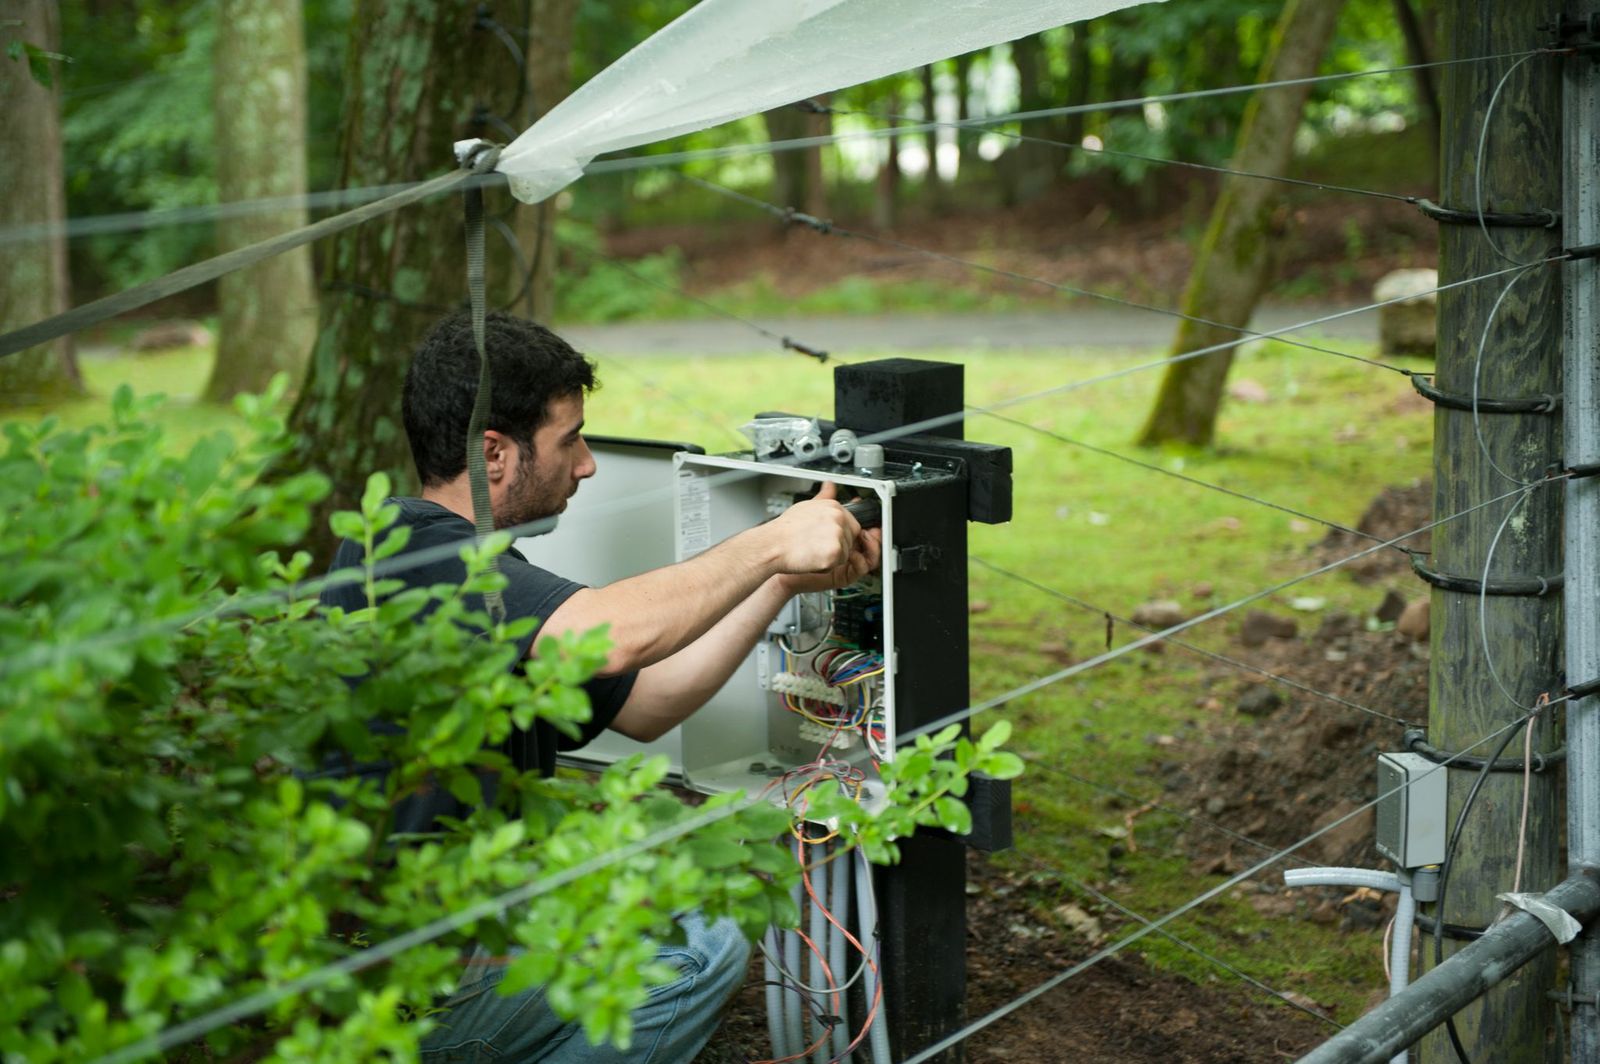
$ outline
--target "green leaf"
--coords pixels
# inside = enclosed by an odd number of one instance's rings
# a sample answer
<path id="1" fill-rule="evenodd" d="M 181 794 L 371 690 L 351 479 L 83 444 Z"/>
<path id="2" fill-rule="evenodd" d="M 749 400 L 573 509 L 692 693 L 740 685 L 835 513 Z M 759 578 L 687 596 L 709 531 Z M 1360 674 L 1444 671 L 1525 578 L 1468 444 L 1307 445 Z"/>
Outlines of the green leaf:
<path id="1" fill-rule="evenodd" d="M 391 482 L 387 473 L 380 471 L 371 474 L 368 479 L 361 500 L 361 513 L 369 517 L 374 517 L 385 499 L 390 495 Z"/>

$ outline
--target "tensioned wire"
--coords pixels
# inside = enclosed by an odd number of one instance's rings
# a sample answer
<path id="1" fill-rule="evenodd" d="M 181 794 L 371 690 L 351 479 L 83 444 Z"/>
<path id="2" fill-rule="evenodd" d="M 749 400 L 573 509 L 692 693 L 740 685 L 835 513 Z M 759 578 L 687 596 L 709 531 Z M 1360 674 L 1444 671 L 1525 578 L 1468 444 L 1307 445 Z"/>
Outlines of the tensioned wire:
<path id="1" fill-rule="evenodd" d="M 1246 343 L 1357 314 L 1415 296 L 1411 294 L 1364 307 L 1337 312 L 1313 320 L 1230 340 L 988 403 L 986 412 L 1062 395 L 1097 384 L 1241 346 Z M 56 642 L 0 658 L 0 676 L 16 661 L 32 664 L 80 647 L 114 645 L 176 630 L 212 614 L 231 614 L 285 599 L 287 592 L 268 592 L 140 626 L 127 627 L 72 642 Z M 380 579 L 417 567 L 459 557 L 460 544 L 444 544 L 378 561 L 375 576 Z M 961 410 L 858 437 L 862 443 L 884 443 L 964 420 L 970 411 Z M 675 488 L 670 485 L 590 508 L 574 518 L 586 521 L 608 517 L 671 497 Z M 291 593 L 303 596 L 317 594 L 320 590 L 361 581 L 361 569 L 337 571 L 296 586 Z M 555 518 L 541 519 L 501 530 L 514 538 L 542 533 L 555 527 Z M 1527 268 L 1518 266 L 1444 284 L 1433 290 L 1437 293 Z M 761 474 L 732 470 L 706 478 L 712 488 Z M 1434 526 L 1430 525 L 1392 541 L 1384 541 L 1364 554 L 1387 547 Z M 766 463 L 776 467 L 784 463 Z"/>
<path id="2" fill-rule="evenodd" d="M 1163 928 L 1158 928 L 1157 934 L 1264 993 L 1338 1030 L 1343 1030 L 1346 1026 L 1331 1017 L 1297 1000 L 1288 993 L 1275 989 L 1267 983 Z M 1124 905 L 1085 882 L 1061 873 L 1056 873 L 1069 887 L 1091 897 L 1136 922 L 1147 925 L 1151 922 L 1149 918 Z"/>
<path id="3" fill-rule="evenodd" d="M 1266 331 L 1007 398 L 987 404 L 986 412 L 1066 394 L 1097 384 L 1241 346 L 1246 343 L 1357 314 L 1415 296 L 1409 295 L 1362 307 L 1338 312 L 1306 322 Z M 56 642 L 0 658 L 0 676 L 14 663 L 46 661 L 76 647 L 113 645 L 174 631 L 194 621 L 216 613 L 234 613 L 285 599 L 285 592 L 269 592 L 140 626 L 122 628 L 72 642 Z M 379 579 L 417 567 L 459 557 L 459 544 L 443 544 L 379 561 L 375 575 Z M 884 443 L 964 420 L 970 412 L 961 410 L 858 437 L 862 443 Z M 670 485 L 590 508 L 580 516 L 583 521 L 599 519 L 671 498 L 674 487 Z M 311 596 L 323 589 L 359 582 L 361 570 L 341 570 L 296 586 L 295 595 Z M 542 533 L 555 527 L 555 518 L 545 518 L 501 530 L 514 538 Z M 1433 290 L 1439 292 L 1491 279 L 1527 267 L 1509 267 L 1483 275 L 1451 282 Z M 707 478 L 712 487 L 756 476 L 754 472 L 733 470 Z M 1392 545 L 1388 540 L 1372 550 Z"/>
<path id="4" fill-rule="evenodd" d="M 596 856 L 560 873 L 539 879 L 398 936 L 361 953 L 348 956 L 277 987 L 263 989 L 236 1002 L 163 1030 L 96 1059 L 92 1064 L 129 1064 L 147 1055 L 165 1051 L 224 1026 L 263 1012 L 285 999 L 384 962 L 407 949 L 424 944 L 480 920 L 497 917 L 510 908 L 540 896 L 587 875 L 736 814 L 766 799 L 747 795 L 740 800 L 696 816 L 613 851 Z M 1050 989 L 1261 871 L 1432 772 L 1444 770 L 1452 762 L 1522 722 L 1519 718 L 1407 781 L 1296 842 L 1113 944 L 907 1062 L 912 1064 L 958 1042 Z"/>
<path id="5" fill-rule="evenodd" d="M 1059 292 L 1155 313 L 1230 332 L 1244 334 L 1247 340 L 1275 337 L 1287 344 L 1359 362 L 1409 376 L 1410 372 L 1400 367 L 1335 349 L 1290 339 L 1282 339 L 1281 334 L 1333 319 L 1320 319 L 1273 333 L 1262 333 L 1196 316 L 1179 310 L 1141 302 L 1052 281 L 911 244 L 891 237 L 853 229 L 778 206 L 748 195 L 693 176 L 682 175 L 685 180 L 757 208 L 791 223 L 802 225 L 823 235 L 840 235 L 892 247 L 1024 283 L 1039 285 Z"/>
<path id="6" fill-rule="evenodd" d="M 413 182 L 310 193 L 294 197 L 282 197 L 90 217 L 58 223 L 38 223 L 0 229 L 0 245 L 60 235 L 71 238 L 92 233 L 117 232 L 169 224 L 187 224 L 219 217 L 236 217 L 251 213 L 280 211 L 291 206 L 357 205 L 398 193 L 426 182 Z M 1147 96 L 971 118 L 955 125 L 979 129 L 1014 122 L 1133 108 L 1268 89 L 1347 80 L 1463 64 L 1521 58 L 1565 50 L 1542 48 L 1517 52 L 1431 61 L 1424 63 Z M 950 123 L 926 122 L 887 130 L 842 131 L 820 136 L 647 155 L 633 155 L 593 161 L 584 169 L 586 174 L 611 173 L 752 154 L 801 150 L 845 141 L 878 139 L 945 128 Z"/>
<path id="7" fill-rule="evenodd" d="M 900 1064 L 920 1064 L 953 1046 L 1126 948 L 1265 870 L 1318 838 L 1402 791 L 1412 783 L 1444 770 L 1457 759 L 1522 725 L 1527 717 L 1518 717 L 1422 772 L 1419 776 L 1380 794 L 1352 811 L 1207 890 L 1077 963 L 904 1061 Z"/>
<path id="8" fill-rule="evenodd" d="M 1349 709 L 1405 727 L 1413 727 L 1413 722 L 1383 712 L 1244 661 L 1177 638 L 1165 638 L 1165 642 L 1197 655 L 1295 689 Z M 981 567 L 1088 612 L 1149 632 L 1158 632 L 1162 630 L 1124 618 L 1092 603 L 1005 568 L 978 555 L 970 555 L 970 560 Z"/>
<path id="9" fill-rule="evenodd" d="M 1480 510 L 1530 489 L 1519 487 L 1416 529 L 1277 583 L 1158 631 L 1138 638 L 1085 660 L 1052 672 L 1002 694 L 978 702 L 964 709 L 902 733 L 898 737 L 902 742 L 964 721 L 977 714 L 1003 705 L 1073 676 L 1248 605 L 1314 577 L 1331 571 L 1449 521 Z M 1545 486 L 1567 479 L 1565 472 L 1546 477 L 1541 483 Z"/>

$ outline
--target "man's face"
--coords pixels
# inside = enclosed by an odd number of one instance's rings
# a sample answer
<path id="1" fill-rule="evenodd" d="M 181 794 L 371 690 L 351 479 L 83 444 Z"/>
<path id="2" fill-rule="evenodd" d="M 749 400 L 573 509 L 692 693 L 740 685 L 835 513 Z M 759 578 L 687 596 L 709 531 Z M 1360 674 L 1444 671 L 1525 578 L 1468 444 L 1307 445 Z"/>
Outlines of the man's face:
<path id="1" fill-rule="evenodd" d="M 546 421 L 534 434 L 533 454 L 522 453 L 495 509 L 496 527 L 503 528 L 560 514 L 581 481 L 596 472 L 595 460 L 581 434 L 584 423 L 584 399 L 579 395 L 552 399 L 548 404 Z"/>

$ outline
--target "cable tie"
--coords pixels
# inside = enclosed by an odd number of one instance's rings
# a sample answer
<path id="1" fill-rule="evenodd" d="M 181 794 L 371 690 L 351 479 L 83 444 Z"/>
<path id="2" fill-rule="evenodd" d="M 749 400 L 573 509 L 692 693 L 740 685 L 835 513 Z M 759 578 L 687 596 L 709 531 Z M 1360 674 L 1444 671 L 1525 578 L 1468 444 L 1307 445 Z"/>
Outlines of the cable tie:
<path id="1" fill-rule="evenodd" d="M 784 335 L 781 339 L 782 347 L 787 350 L 792 350 L 816 359 L 820 363 L 828 362 L 829 354 L 826 350 L 814 348 Z"/>
<path id="2" fill-rule="evenodd" d="M 1438 406 L 1481 414 L 1535 414 L 1552 415 L 1560 411 L 1562 403 L 1561 396 L 1549 393 L 1519 398 L 1491 398 L 1479 396 L 1475 403 L 1470 393 L 1445 392 L 1427 379 L 1433 374 L 1410 371 L 1408 375 L 1415 391 Z"/>
<path id="3" fill-rule="evenodd" d="M 1426 733 L 1420 729 L 1409 729 L 1402 736 L 1402 745 L 1408 750 L 1446 768 L 1482 772 L 1488 759 L 1480 756 L 1442 750 L 1427 742 Z M 1529 772 L 1542 773 L 1553 769 L 1567 760 L 1566 747 L 1549 752 L 1535 752 L 1531 759 Z M 1493 772 L 1524 773 L 1524 761 L 1520 758 L 1500 758 L 1495 761 L 1489 771 Z"/>
<path id="4" fill-rule="evenodd" d="M 1525 577 L 1483 581 L 1477 578 L 1444 573 L 1427 567 L 1418 555 L 1411 554 L 1411 566 L 1416 575 L 1429 584 L 1442 590 L 1464 594 L 1518 597 L 1541 597 L 1562 588 L 1565 576 L 1559 574 L 1547 577 L 1539 575 Z"/>
<path id="5" fill-rule="evenodd" d="M 1442 224 L 1449 224 L 1513 228 L 1537 228 L 1554 229 L 1560 224 L 1561 214 L 1547 207 L 1524 212 L 1480 211 L 1445 207 L 1425 198 L 1417 198 L 1414 205 L 1427 217 Z"/>

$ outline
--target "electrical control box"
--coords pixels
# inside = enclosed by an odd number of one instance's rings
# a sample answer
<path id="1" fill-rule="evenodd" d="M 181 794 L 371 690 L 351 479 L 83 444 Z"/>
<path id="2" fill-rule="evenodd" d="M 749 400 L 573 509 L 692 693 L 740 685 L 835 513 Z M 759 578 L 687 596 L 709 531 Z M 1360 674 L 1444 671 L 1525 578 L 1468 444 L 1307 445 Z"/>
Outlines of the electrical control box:
<path id="1" fill-rule="evenodd" d="M 1404 870 L 1442 863 L 1445 855 L 1447 827 L 1447 770 L 1419 754 L 1407 752 L 1379 754 L 1377 772 L 1376 849 Z"/>
<path id="2" fill-rule="evenodd" d="M 884 545 L 882 570 L 845 589 L 803 594 L 790 599 L 725 685 L 695 714 L 661 740 L 645 746 L 610 732 L 565 759 L 594 766 L 641 751 L 666 754 L 687 786 L 709 793 L 766 790 L 792 769 L 830 757 L 861 766 L 869 795 L 876 781 L 875 763 L 892 760 L 905 731 L 962 708 L 966 701 L 966 486 L 955 464 L 932 457 L 927 461 L 888 461 L 870 472 L 824 457 L 802 464 L 756 460 L 753 452 L 709 456 L 681 446 L 590 438 L 600 472 L 573 497 L 553 532 L 517 542 L 532 563 L 590 585 L 606 583 L 691 557 L 770 519 L 832 482 L 840 500 L 876 502 Z"/>

